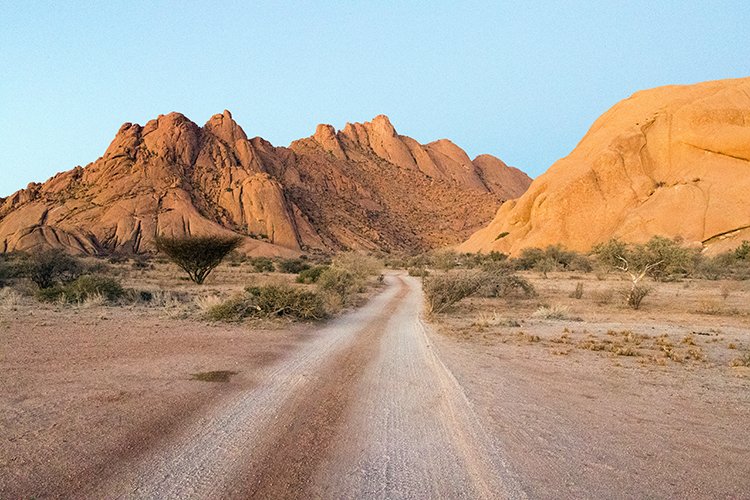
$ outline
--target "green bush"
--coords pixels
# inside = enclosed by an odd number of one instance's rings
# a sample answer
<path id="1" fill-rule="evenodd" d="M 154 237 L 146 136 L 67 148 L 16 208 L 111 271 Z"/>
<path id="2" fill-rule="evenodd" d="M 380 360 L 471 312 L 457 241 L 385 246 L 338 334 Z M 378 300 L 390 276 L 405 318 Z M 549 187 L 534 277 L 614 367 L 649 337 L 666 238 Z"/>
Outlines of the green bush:
<path id="1" fill-rule="evenodd" d="M 429 272 L 426 268 L 422 267 L 412 267 L 408 268 L 408 275 L 411 276 L 425 278 L 423 277 L 429 276 Z"/>
<path id="2" fill-rule="evenodd" d="M 438 274 L 434 274 L 423 280 L 423 288 L 426 298 L 427 312 L 433 314 L 442 312 L 462 300 L 476 293 L 483 284 L 482 273 L 478 271 L 472 271 L 454 270 Z"/>
<path id="3" fill-rule="evenodd" d="M 274 272 L 275 268 L 273 260 L 267 257 L 257 257 L 250 259 L 250 262 L 256 272 L 263 273 L 267 273 Z"/>
<path id="4" fill-rule="evenodd" d="M 497 297 L 522 296 L 527 298 L 536 296 L 536 291 L 532 284 L 524 278 L 514 273 L 500 271 L 490 272 L 484 271 L 479 276 L 481 284 L 477 291 L 477 295 L 484 297 Z"/>
<path id="5" fill-rule="evenodd" d="M 363 284 L 362 280 L 347 270 L 335 267 L 332 267 L 322 272 L 318 279 L 317 285 L 320 290 L 326 293 L 334 295 L 341 299 L 342 304 L 346 305 L 351 303 L 353 296 L 362 289 Z"/>
<path id="6" fill-rule="evenodd" d="M 282 260 L 278 263 L 279 271 L 283 273 L 295 274 L 299 274 L 301 272 L 310 268 L 310 265 L 305 260 L 297 258 L 298 259 L 286 259 Z"/>
<path id="7" fill-rule="evenodd" d="M 272 316 L 290 316 L 303 320 L 322 320 L 326 315 L 323 301 L 320 295 L 312 291 L 296 288 L 286 285 L 267 285 L 259 287 L 250 287 L 246 290 L 260 312 Z"/>
<path id="8" fill-rule="evenodd" d="M 735 249 L 734 254 L 735 258 L 739 260 L 750 260 L 750 242 L 746 240 L 743 240 L 739 247 Z"/>
<path id="9" fill-rule="evenodd" d="M 614 239 L 594 247 L 593 252 L 598 261 L 613 269 L 624 265 L 622 258 L 626 260 L 631 270 L 645 269 L 647 265 L 651 266 L 648 272 L 649 276 L 659 281 L 667 281 L 691 275 L 700 265 L 702 257 L 697 250 L 684 247 L 677 241 L 658 236 L 657 235 L 644 244 L 627 244 Z"/>
<path id="10" fill-rule="evenodd" d="M 369 278 L 380 274 L 382 270 L 382 263 L 374 257 L 359 253 L 353 252 L 347 252 L 335 256 L 332 261 L 331 267 L 345 270 L 351 273 L 357 278 L 364 281 Z"/>
<path id="11" fill-rule="evenodd" d="M 259 314 L 259 311 L 253 302 L 249 300 L 246 294 L 240 294 L 229 299 L 208 309 L 205 316 L 212 321 L 222 321 L 229 322 L 240 321 L 244 318 Z"/>
<path id="12" fill-rule="evenodd" d="M 206 315 L 208 319 L 216 321 L 237 321 L 249 317 L 289 317 L 300 320 L 320 320 L 326 317 L 326 313 L 323 299 L 319 294 L 312 291 L 295 288 L 288 285 L 266 285 L 246 288 L 245 293 L 234 297 L 209 309 Z"/>
<path id="13" fill-rule="evenodd" d="M 82 302 L 90 298 L 97 296 L 101 296 L 111 302 L 118 300 L 124 295 L 125 291 L 117 280 L 110 277 L 95 275 L 83 275 L 71 283 L 64 285 L 58 285 L 46 288 L 42 288 L 36 293 L 39 300 L 48 302 L 60 300 L 64 300 L 67 302 Z"/>
<path id="14" fill-rule="evenodd" d="M 525 270 L 534 270 L 544 273 L 558 270 L 567 271 L 586 271 L 591 270 L 591 265 L 585 257 L 573 251 L 568 250 L 560 245 L 551 245 L 543 249 L 532 247 L 523 249 L 518 257 L 513 260 L 514 265 L 516 269 Z"/>
<path id="15" fill-rule="evenodd" d="M 314 266 L 299 273 L 296 279 L 297 283 L 303 283 L 307 284 L 316 283 L 319 279 L 322 273 L 329 269 L 329 266 Z"/>
<path id="16" fill-rule="evenodd" d="M 163 253 L 173 262 L 185 271 L 191 280 L 198 284 L 202 284 L 210 273 L 216 268 L 229 253 L 240 245 L 241 238 L 232 236 L 189 236 L 177 238 L 156 237 L 156 244 L 159 251 Z"/>
<path id="17" fill-rule="evenodd" d="M 440 270 L 450 270 L 459 266 L 461 261 L 460 256 L 455 251 L 449 250 L 441 250 L 433 253 L 431 257 L 431 264 L 433 268 Z"/>

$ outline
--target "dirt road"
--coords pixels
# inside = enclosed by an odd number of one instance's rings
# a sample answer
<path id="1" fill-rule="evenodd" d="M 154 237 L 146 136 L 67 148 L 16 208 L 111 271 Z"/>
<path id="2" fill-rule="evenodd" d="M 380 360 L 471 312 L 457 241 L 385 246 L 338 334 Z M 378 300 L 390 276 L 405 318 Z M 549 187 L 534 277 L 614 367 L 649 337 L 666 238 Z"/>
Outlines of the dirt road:
<path id="1" fill-rule="evenodd" d="M 154 498 L 281 498 L 490 498 L 523 496 L 498 446 L 485 435 L 461 389 L 432 348 L 420 317 L 422 302 L 419 282 L 411 277 L 388 276 L 386 289 L 364 307 L 321 328 L 314 340 L 269 366 L 258 385 L 223 400 L 159 447 L 120 465 L 118 472 L 82 494 L 91 497 Z"/>

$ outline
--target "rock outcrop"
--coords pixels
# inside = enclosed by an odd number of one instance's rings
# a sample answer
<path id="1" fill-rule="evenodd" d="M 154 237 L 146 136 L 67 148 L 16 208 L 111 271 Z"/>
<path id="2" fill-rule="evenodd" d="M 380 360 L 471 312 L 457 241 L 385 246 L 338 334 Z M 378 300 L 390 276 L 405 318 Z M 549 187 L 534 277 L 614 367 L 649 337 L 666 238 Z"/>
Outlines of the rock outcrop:
<path id="1" fill-rule="evenodd" d="M 596 244 L 614 237 L 631 242 L 643 242 L 656 235 L 682 239 L 686 243 L 714 253 L 732 248 L 750 236 L 750 77 L 681 86 L 668 86 L 640 92 L 617 104 L 598 119 L 570 155 L 558 161 L 519 198 L 502 205 L 491 224 L 473 235 L 458 248 L 463 251 L 499 251 L 516 254 L 525 247 L 540 247 L 558 243 L 575 250 L 586 251 Z"/>
<path id="2" fill-rule="evenodd" d="M 144 125 L 124 123 L 103 156 L 91 164 L 59 174 L 43 184 L 34 184 L 0 201 L 0 252 L 51 247 L 78 254 L 137 253 L 153 251 L 156 235 L 238 234 L 245 237 L 244 249 L 249 253 L 269 255 L 293 254 L 309 250 L 370 249 L 415 251 L 458 242 L 490 219 L 499 203 L 524 191 L 531 181 L 525 174 L 486 154 L 472 162 L 460 148 L 445 140 L 423 146 L 408 137 L 398 135 L 386 116 L 377 116 L 372 122 L 349 124 L 339 133 L 329 125 L 319 125 L 312 137 L 293 142 L 289 148 L 275 147 L 261 138 L 249 139 L 228 111 L 215 115 L 202 128 L 179 113 L 164 114 Z"/>

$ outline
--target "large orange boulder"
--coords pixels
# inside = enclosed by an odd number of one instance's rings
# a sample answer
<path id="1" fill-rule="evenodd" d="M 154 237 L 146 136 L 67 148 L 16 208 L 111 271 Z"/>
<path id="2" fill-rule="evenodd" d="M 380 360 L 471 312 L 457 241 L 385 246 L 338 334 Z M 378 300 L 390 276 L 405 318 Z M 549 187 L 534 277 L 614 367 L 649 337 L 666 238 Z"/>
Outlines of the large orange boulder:
<path id="1" fill-rule="evenodd" d="M 540 247 L 558 243 L 575 250 L 586 251 L 596 244 L 615 237 L 630 242 L 644 242 L 655 235 L 682 239 L 685 243 L 714 253 L 732 248 L 750 236 L 750 77 L 681 86 L 668 86 L 640 92 L 617 104 L 598 119 L 571 154 L 555 163 L 546 173 L 537 178 L 521 197 L 503 204 L 490 224 L 474 234 L 457 248 L 463 251 L 499 251 L 516 254 L 525 247 Z"/>

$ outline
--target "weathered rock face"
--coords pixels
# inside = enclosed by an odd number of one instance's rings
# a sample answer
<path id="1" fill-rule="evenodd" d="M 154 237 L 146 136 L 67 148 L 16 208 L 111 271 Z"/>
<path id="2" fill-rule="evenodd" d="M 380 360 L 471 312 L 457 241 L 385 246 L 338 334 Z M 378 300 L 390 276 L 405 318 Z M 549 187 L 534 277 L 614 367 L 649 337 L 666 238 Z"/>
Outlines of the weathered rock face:
<path id="1" fill-rule="evenodd" d="M 294 142 L 290 148 L 277 148 L 260 138 L 249 139 L 226 110 L 199 127 L 178 112 L 160 116 L 144 125 L 124 124 L 103 156 L 86 167 L 61 173 L 43 184 L 34 184 L 0 201 L 0 250 L 7 251 L 52 247 L 75 253 L 147 252 L 153 250 L 156 235 L 174 236 L 231 233 L 246 236 L 245 251 L 258 254 L 292 254 L 308 249 L 332 250 L 350 248 L 421 250 L 435 245 L 455 243 L 488 220 L 501 201 L 522 192 L 531 181 L 526 175 L 485 154 L 473 164 L 462 150 L 446 140 L 424 146 L 397 134 L 387 118 L 381 115 L 370 123 L 349 125 L 339 133 L 328 125 L 320 125 L 312 137 Z"/>
<path id="2" fill-rule="evenodd" d="M 709 82 L 686 86 L 669 86 L 640 92 L 619 103 L 598 119 L 571 154 L 557 162 L 519 198 L 502 205 L 492 223 L 476 233 L 458 248 L 464 251 L 501 251 L 515 254 L 525 247 L 539 247 L 559 243 L 573 249 L 584 251 L 613 237 L 632 242 L 643 242 L 655 235 L 682 238 L 686 243 L 702 247 L 711 253 L 727 250 L 750 238 L 750 78 Z"/>

